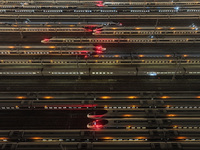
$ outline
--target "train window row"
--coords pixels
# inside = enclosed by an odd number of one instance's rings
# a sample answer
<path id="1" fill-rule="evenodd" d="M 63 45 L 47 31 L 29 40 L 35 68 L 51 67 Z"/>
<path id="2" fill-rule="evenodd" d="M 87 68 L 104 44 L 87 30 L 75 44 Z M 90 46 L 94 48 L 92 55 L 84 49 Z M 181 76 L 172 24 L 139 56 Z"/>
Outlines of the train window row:
<path id="1" fill-rule="evenodd" d="M 49 52 L 24 52 L 24 54 L 49 54 Z"/>
<path id="2" fill-rule="evenodd" d="M 181 126 L 177 127 L 179 126 L 174 126 L 173 129 L 200 129 L 200 127 L 179 127 Z"/>
<path id="3" fill-rule="evenodd" d="M 143 31 L 134 32 L 130 31 L 103 31 L 99 32 L 95 32 L 92 34 L 99 34 L 97 35 L 106 34 L 151 34 L 149 35 L 154 34 L 197 34 L 200 32 L 196 31 L 170 31 L 172 32 L 168 31 L 149 31 L 151 32 L 145 31 L 147 32 Z"/>
<path id="4" fill-rule="evenodd" d="M 189 72 L 189 74 L 200 74 L 200 72 Z"/>
<path id="5" fill-rule="evenodd" d="M 68 74 L 69 75 L 80 75 L 78 74 L 82 75 L 87 73 L 85 72 L 48 72 L 51 74 L 56 74 L 60 75 L 60 74 L 64 75 Z M 142 72 L 144 73 L 140 72 L 144 75 L 151 75 L 156 76 L 158 74 L 162 75 L 171 74 L 169 75 L 175 74 L 175 72 L 153 72 L 153 75 L 152 72 L 146 72 L 148 73 Z M 37 74 L 41 72 L 39 72 L 0 72 L 0 74 Z M 113 72 L 92 72 L 93 75 L 113 75 Z M 188 74 L 200 74 L 200 72 L 191 72 Z M 176 72 L 177 75 L 178 74 L 185 73 L 183 72 L 179 71 L 181 72 Z M 135 73 L 137 72 L 132 72 Z M 128 73 L 130 73 L 129 71 Z M 118 108 L 120 108 L 119 106 Z"/>
<path id="6" fill-rule="evenodd" d="M 107 43 L 132 43 L 136 42 L 143 43 L 149 42 L 147 43 L 158 42 L 199 42 L 200 40 L 197 38 L 193 39 L 76 39 L 72 40 L 66 39 L 51 39 L 47 42 L 43 42 L 46 43 L 59 43 L 68 42 L 66 43 L 70 42 L 79 43 L 77 42 L 88 43 L 96 42 Z"/>
<path id="7" fill-rule="evenodd" d="M 74 12 L 92 12 L 92 10 L 74 10 Z"/>
<path id="8" fill-rule="evenodd" d="M 14 64 L 19 63 L 33 63 L 30 61 L 1 61 L 0 63 L 16 63 Z M 41 63 L 43 62 L 38 62 Z"/>
<path id="9" fill-rule="evenodd" d="M 56 12 L 63 12 L 63 10 L 43 10 L 43 12 L 51 12 L 49 13 Z"/>
<path id="10" fill-rule="evenodd" d="M 75 75 L 74 74 L 78 75 L 81 74 L 85 74 L 85 72 L 50 72 L 48 73 L 55 74 L 66 74 L 73 75 L 71 74 Z"/>
<path id="11" fill-rule="evenodd" d="M 130 10 L 130 12 L 150 12 L 150 10 Z"/>
<path id="12" fill-rule="evenodd" d="M 160 10 L 157 12 L 177 12 L 179 10 Z"/>
<path id="13" fill-rule="evenodd" d="M 149 139 L 112 139 L 112 141 L 147 141 Z"/>
<path id="14" fill-rule="evenodd" d="M 133 127 L 130 126 L 126 127 L 126 129 L 146 129 L 146 127 Z"/>
<path id="15" fill-rule="evenodd" d="M 77 109 L 86 108 L 86 107 L 43 107 L 46 109 Z M 89 107 L 87 107 L 87 108 L 88 108 Z"/>
<path id="16" fill-rule="evenodd" d="M 2 13 L 10 12 L 23 13 L 38 13 L 36 12 L 42 13 L 40 12 L 47 13 L 64 13 L 62 12 L 70 13 L 74 13 L 72 12 L 77 13 L 152 13 L 150 12 L 155 13 L 153 12 L 165 13 L 186 12 L 200 12 L 200 10 L 198 9 L 191 9 L 193 10 L 186 9 L 182 9 L 178 10 L 174 9 L 162 10 L 158 9 L 160 10 L 155 9 L 153 10 L 113 10 L 115 9 L 107 10 L 36 10 L 38 9 L 34 10 L 35 9 L 29 10 L 21 9 L 11 10 L 7 10 L 5 9 L 0 11 Z"/>
<path id="17" fill-rule="evenodd" d="M 64 29 L 66 28 L 61 29 L 63 28 L 59 29 L 61 28 L 1 28 L 0 31 L 17 31 L 17 32 L 21 31 L 25 32 L 23 31 L 35 31 L 33 32 L 37 31 L 41 31 L 45 32 L 50 31 L 59 31 L 57 32 L 62 31 L 62 32 L 65 31 L 70 31 L 70 32 L 74 31 L 78 32 L 77 31 L 85 32 L 87 30 L 80 28 L 74 29 L 68 28 Z"/>
<path id="18" fill-rule="evenodd" d="M 115 5 L 123 5 L 121 6 L 126 5 L 143 5 L 141 6 L 150 5 L 156 5 L 154 6 L 159 5 L 164 5 L 162 6 L 167 5 L 167 6 L 176 5 L 197 5 L 200 3 L 198 2 L 105 2 L 102 4 L 106 6 L 106 5 L 110 6 Z"/>
<path id="19" fill-rule="evenodd" d="M 4 52 L 0 52 L 2 54 L 10 54 L 10 52 L 8 51 Z"/>
<path id="20" fill-rule="evenodd" d="M 158 74 L 174 74 L 176 72 L 155 72 Z M 148 75 L 148 72 L 147 73 Z M 178 73 L 178 72 L 177 71 L 177 73 Z"/>
<path id="21" fill-rule="evenodd" d="M 2 109 L 19 109 L 19 107 L 0 107 Z"/>
<path id="22" fill-rule="evenodd" d="M 88 53 L 90 52 L 61 52 L 63 51 L 59 52 L 0 52 L 0 54 L 30 54 L 31 55 L 36 54 L 34 55 L 39 54 L 37 55 L 44 54 L 61 54 L 62 53 L 63 55 L 66 54 L 83 54 Z"/>
<path id="23" fill-rule="evenodd" d="M 172 106 L 170 107 L 165 107 L 168 108 L 174 108 L 178 109 L 176 108 L 185 109 L 189 109 L 196 108 L 194 109 L 199 108 L 200 108 L 200 106 Z"/>
<path id="24" fill-rule="evenodd" d="M 92 74 L 113 74 L 113 72 L 92 72 Z"/>
<path id="25" fill-rule="evenodd" d="M 34 13 L 36 11 L 34 10 L 15 10 L 15 12 L 20 12 L 25 13 L 23 12 L 27 13 L 26 12 L 30 13 Z"/>
<path id="26" fill-rule="evenodd" d="M 40 72 L 0 72 L 0 74 L 35 74 Z"/>
<path id="27" fill-rule="evenodd" d="M 188 9 L 187 12 L 200 12 L 200 10 L 191 9 L 193 10 Z"/>
<path id="28" fill-rule="evenodd" d="M 133 109 L 137 108 L 139 108 L 134 106 L 130 107 L 126 107 L 116 106 L 112 107 L 104 106 L 105 109 L 130 109 L 135 108 Z"/>
<path id="29" fill-rule="evenodd" d="M 98 61 L 88 60 L 87 62 L 85 61 L 62 61 L 46 60 L 47 61 L 43 60 L 29 60 L 19 61 L 15 60 L 17 61 L 12 60 L 14 61 L 6 60 L 1 60 L 0 63 L 106 63 L 110 64 L 109 63 L 113 64 L 118 63 L 116 64 L 124 63 L 128 64 L 133 63 L 142 63 L 151 64 L 158 63 L 160 64 L 165 63 L 169 64 L 167 63 L 173 63 L 171 64 L 178 63 L 200 63 L 200 61 L 180 61 L 182 62 L 176 61 L 146 61 L 142 60 L 138 61 L 139 60 L 135 61 L 134 60 L 130 61 Z M 49 54 L 49 52 L 38 52 L 37 54 Z M 69 54 L 81 54 L 81 52 L 72 52 Z M 27 53 L 30 54 L 35 54 L 37 53 Z M 194 73 L 200 73 L 200 72 L 191 72 Z M 161 72 L 157 72 L 158 74 Z M 170 73 L 172 72 L 167 72 Z"/>

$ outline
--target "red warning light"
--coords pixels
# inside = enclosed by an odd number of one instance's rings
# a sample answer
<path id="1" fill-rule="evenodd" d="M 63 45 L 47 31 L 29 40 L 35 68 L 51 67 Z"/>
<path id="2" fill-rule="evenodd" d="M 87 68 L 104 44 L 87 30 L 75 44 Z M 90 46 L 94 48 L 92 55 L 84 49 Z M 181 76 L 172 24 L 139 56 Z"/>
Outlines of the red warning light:
<path id="1" fill-rule="evenodd" d="M 96 1 L 97 5 L 96 3 L 96 6 L 101 7 L 105 6 L 103 5 L 103 1 Z"/>
<path id="2" fill-rule="evenodd" d="M 98 50 L 102 50 L 102 46 L 96 46 L 97 51 Z"/>
<path id="3" fill-rule="evenodd" d="M 96 4 L 96 6 L 100 7 L 104 7 L 104 5 L 102 4 Z"/>
<path id="4" fill-rule="evenodd" d="M 82 53 L 89 53 L 89 51 L 79 51 Z"/>
<path id="5" fill-rule="evenodd" d="M 92 127 L 99 129 L 103 127 L 103 125 L 95 125 Z"/>
<path id="6" fill-rule="evenodd" d="M 48 42 L 50 40 L 48 39 L 44 39 L 45 42 Z"/>
<path id="7" fill-rule="evenodd" d="M 95 120 L 97 121 L 93 121 L 93 127 L 98 129 L 103 127 L 102 123 L 101 125 L 99 121 L 100 120 Z"/>
<path id="8" fill-rule="evenodd" d="M 93 32 L 93 30 L 89 28 L 87 28 L 86 27 L 85 32 Z"/>
<path id="9" fill-rule="evenodd" d="M 103 52 L 101 50 L 97 50 L 96 52 L 97 54 L 101 54 Z"/>

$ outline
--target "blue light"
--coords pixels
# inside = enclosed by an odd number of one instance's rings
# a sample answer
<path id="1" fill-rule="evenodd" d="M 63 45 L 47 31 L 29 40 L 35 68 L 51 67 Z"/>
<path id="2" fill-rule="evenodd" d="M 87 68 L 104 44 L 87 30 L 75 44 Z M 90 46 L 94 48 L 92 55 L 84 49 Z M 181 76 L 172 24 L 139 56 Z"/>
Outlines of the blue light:
<path id="1" fill-rule="evenodd" d="M 148 36 L 152 39 L 155 37 L 152 35 Z"/>
<path id="2" fill-rule="evenodd" d="M 148 75 L 153 76 L 157 76 L 157 73 L 155 72 L 149 72 Z"/>
<path id="3" fill-rule="evenodd" d="M 174 9 L 178 11 L 179 9 L 179 7 L 175 7 Z"/>

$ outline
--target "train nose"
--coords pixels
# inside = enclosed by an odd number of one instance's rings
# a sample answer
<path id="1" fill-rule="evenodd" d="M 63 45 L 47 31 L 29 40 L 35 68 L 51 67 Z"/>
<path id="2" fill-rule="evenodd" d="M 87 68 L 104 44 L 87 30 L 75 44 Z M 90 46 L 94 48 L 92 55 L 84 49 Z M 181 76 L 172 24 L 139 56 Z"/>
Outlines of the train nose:
<path id="1" fill-rule="evenodd" d="M 45 39 L 40 41 L 42 42 L 40 43 L 48 43 L 49 41 L 49 39 Z"/>

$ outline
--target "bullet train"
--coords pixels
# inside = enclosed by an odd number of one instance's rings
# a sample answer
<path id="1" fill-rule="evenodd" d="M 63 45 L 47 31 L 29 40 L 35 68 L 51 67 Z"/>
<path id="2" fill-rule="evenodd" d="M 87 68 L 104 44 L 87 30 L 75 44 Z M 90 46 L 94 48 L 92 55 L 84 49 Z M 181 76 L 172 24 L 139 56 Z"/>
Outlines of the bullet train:
<path id="1" fill-rule="evenodd" d="M 53 68 L 46 66 L 47 67 L 38 66 L 38 68 L 1 68 L 0 72 L 0 76 L 72 76 L 76 77 L 83 76 L 105 76 L 103 77 L 110 76 L 123 76 L 136 77 L 140 76 L 155 77 L 170 76 L 168 77 L 183 76 L 198 76 L 200 75 L 200 71 L 198 71 L 199 68 L 195 66 L 191 67 L 191 65 L 182 66 L 177 69 L 177 65 L 171 66 L 168 65 L 154 68 L 145 66 L 136 67 L 130 66 L 121 66 L 115 67 L 109 66 L 106 68 L 103 66 L 91 66 L 85 65 L 81 67 L 67 67 L 59 68 L 57 67 Z M 81 65 L 77 63 L 77 65 L 79 65 L 80 66 Z"/>
<path id="2" fill-rule="evenodd" d="M 102 35 L 100 36 L 107 35 L 105 36 L 110 35 L 114 36 L 123 35 L 127 35 L 125 36 L 132 35 L 161 35 L 165 36 L 170 35 L 179 35 L 177 36 L 184 35 L 189 35 L 187 36 L 196 35 L 200 35 L 200 31 L 199 31 L 197 26 L 193 26 L 195 27 L 153 27 L 155 28 L 151 27 L 106 27 L 94 29 L 92 34 L 95 35 Z M 153 39 L 153 36 L 152 37 Z"/>
<path id="3" fill-rule="evenodd" d="M 85 37 L 78 38 L 80 37 L 74 38 L 68 38 L 62 37 L 64 38 L 58 37 L 53 37 L 49 39 L 45 39 L 41 40 L 41 43 L 88 43 L 92 44 L 97 43 L 116 43 L 153 43 L 151 44 L 156 43 L 154 44 L 159 43 L 200 43 L 200 39 L 198 36 L 197 38 L 191 37 L 175 37 L 177 38 L 171 37 L 173 38 L 165 37 L 161 38 L 149 37 L 140 38 L 134 37 L 136 38 L 131 37 L 123 38 L 103 38 L 83 38 Z"/>
<path id="4" fill-rule="evenodd" d="M 161 1 L 154 2 L 156 1 L 152 2 L 153 1 L 149 2 L 136 2 L 133 0 L 132 0 L 128 2 L 121 2 L 123 1 L 117 2 L 105 2 L 104 1 L 103 6 L 113 7 L 116 6 L 114 7 L 121 6 L 196 6 L 200 5 L 200 1 L 169 1 L 165 2 L 167 1 L 162 2 L 164 1 L 160 2 Z"/>
<path id="5" fill-rule="evenodd" d="M 96 120 L 87 124 L 87 127 L 91 129 L 150 129 L 165 128 L 170 129 L 174 127 L 174 126 L 190 128 L 195 128 L 200 127 L 200 118 L 198 117 L 194 118 L 188 117 L 184 118 L 111 118 L 104 120 Z"/>
<path id="6" fill-rule="evenodd" d="M 99 54 L 103 53 L 106 49 L 100 45 L 95 45 L 97 46 L 91 45 L 82 45 L 78 46 L 0 46 L 0 55 L 86 55 L 95 54 Z M 10 61 L 12 61 L 11 59 Z M 21 61 L 23 61 L 22 59 Z M 41 49 L 43 50 L 40 50 Z"/>
<path id="7" fill-rule="evenodd" d="M 155 117 L 198 117 L 200 112 L 200 107 L 197 108 L 199 109 L 192 109 L 194 108 L 188 109 L 182 109 L 178 108 L 168 109 L 160 109 L 152 108 L 154 109 L 148 108 L 144 109 L 140 108 L 134 108 L 127 110 L 126 109 L 124 110 L 110 109 L 112 110 L 98 110 L 88 114 L 87 117 L 92 119 L 96 119 L 113 118 L 133 118 L 142 117 L 146 118 Z"/>

